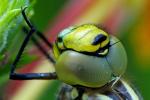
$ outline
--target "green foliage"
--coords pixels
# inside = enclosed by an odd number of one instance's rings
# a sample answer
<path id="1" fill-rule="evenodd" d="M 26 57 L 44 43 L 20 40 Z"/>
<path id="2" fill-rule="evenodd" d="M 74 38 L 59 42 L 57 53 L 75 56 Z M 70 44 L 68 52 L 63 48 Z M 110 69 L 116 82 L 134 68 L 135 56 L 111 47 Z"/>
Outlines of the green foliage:
<path id="1" fill-rule="evenodd" d="M 21 11 L 21 9 L 20 8 L 28 5 L 28 1 L 26 0 L 1 0 L 0 3 L 0 51 L 1 55 L 3 53 L 5 48 L 6 48 L 7 44 L 10 44 L 7 42 L 10 35 L 11 37 L 13 33 L 14 36 L 15 34 L 14 35 L 15 31 L 15 30 L 17 30 L 17 28 L 21 22 L 22 21 L 22 17 L 21 19 L 19 15 Z"/>

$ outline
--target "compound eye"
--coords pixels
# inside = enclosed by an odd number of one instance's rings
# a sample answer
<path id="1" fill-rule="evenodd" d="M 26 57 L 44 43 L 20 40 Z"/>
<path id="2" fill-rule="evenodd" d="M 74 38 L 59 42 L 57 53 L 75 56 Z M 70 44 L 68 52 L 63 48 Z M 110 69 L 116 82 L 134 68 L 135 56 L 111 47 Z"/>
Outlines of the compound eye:
<path id="1" fill-rule="evenodd" d="M 96 45 L 100 43 L 101 43 L 107 39 L 107 36 L 103 35 L 104 34 L 100 34 L 96 36 L 92 44 L 92 45 Z"/>

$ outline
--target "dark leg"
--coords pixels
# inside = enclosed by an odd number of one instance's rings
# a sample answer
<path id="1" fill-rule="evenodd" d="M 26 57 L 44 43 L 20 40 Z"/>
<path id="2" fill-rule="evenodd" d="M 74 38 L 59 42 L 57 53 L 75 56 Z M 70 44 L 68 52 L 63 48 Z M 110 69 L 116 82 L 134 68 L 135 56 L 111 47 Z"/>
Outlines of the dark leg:
<path id="1" fill-rule="evenodd" d="M 36 33 L 44 42 L 45 43 L 47 44 L 50 49 L 53 47 L 52 45 L 41 32 L 37 31 Z"/>
<path id="2" fill-rule="evenodd" d="M 51 61 L 53 63 L 55 63 L 54 59 L 52 58 L 42 46 L 36 38 L 37 37 L 32 36 L 31 39 L 37 47 L 45 56 L 46 58 L 47 56 L 47 59 Z M 43 34 L 42 36 L 42 33 L 38 31 L 36 31 L 36 35 L 37 35 L 43 40 L 46 45 L 48 45 L 49 48 L 52 49 L 52 44 L 48 42 L 48 39 L 47 41 L 46 36 L 45 38 Z M 26 27 L 23 27 L 23 29 L 24 33 L 28 34 L 28 31 Z"/>
<path id="3" fill-rule="evenodd" d="M 22 14 L 26 22 L 30 28 L 30 30 L 26 37 L 25 36 L 25 40 L 24 40 L 20 49 L 16 57 L 16 58 L 11 66 L 10 79 L 20 80 L 24 80 L 39 79 L 56 79 L 57 77 L 56 73 L 29 73 L 23 74 L 15 73 L 15 69 L 18 62 L 24 50 L 24 49 L 26 46 L 30 38 L 34 32 L 36 32 L 35 28 L 33 26 L 27 18 L 25 14 L 25 10 L 27 8 L 22 9 Z"/>
<path id="4" fill-rule="evenodd" d="M 85 91 L 84 88 L 80 87 L 77 87 L 78 92 L 78 96 L 73 100 L 82 100 L 82 97 Z"/>
<path id="5" fill-rule="evenodd" d="M 14 73 L 14 72 L 10 74 L 10 79 L 15 80 L 35 80 L 33 79 L 40 80 L 46 80 L 57 79 L 57 76 L 55 72 L 53 73 L 24 73 L 26 74 Z"/>

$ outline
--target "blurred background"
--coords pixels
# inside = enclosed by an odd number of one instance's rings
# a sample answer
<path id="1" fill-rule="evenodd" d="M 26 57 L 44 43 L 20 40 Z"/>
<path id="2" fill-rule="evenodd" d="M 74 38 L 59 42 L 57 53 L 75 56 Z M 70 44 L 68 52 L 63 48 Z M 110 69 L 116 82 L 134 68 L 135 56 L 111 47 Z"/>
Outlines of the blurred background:
<path id="1" fill-rule="evenodd" d="M 150 1 L 146 0 L 37 0 L 34 2 L 32 2 L 32 11 L 28 14 L 32 22 L 40 32 L 41 31 L 52 43 L 55 39 L 57 34 L 63 29 L 69 26 L 74 25 L 79 25 L 87 23 L 91 23 L 98 24 L 104 27 L 112 34 L 116 36 L 121 40 L 124 45 L 127 52 L 128 58 L 128 65 L 127 70 L 124 77 L 130 81 L 140 92 L 145 100 L 149 100 L 150 98 L 149 94 L 150 86 L 149 87 L 150 81 L 150 34 L 149 30 L 150 26 L 150 15 L 149 11 L 150 7 Z M 23 41 L 25 36 L 20 28 L 25 24 L 21 22 L 20 27 L 9 39 L 13 41 L 8 41 L 8 42 L 5 48 L 1 53 L 0 58 L 0 100 L 54 100 L 57 95 L 57 92 L 61 83 L 60 81 L 13 81 L 8 79 L 8 75 L 10 68 L 9 68 L 17 53 L 21 44 L 22 43 L 17 41 Z M 48 72 L 54 70 L 53 65 L 49 63 L 49 61 L 44 57 L 43 57 L 33 44 L 34 43 L 30 42 L 23 55 L 18 66 L 23 66 L 17 71 L 22 72 Z M 26 4 L 31 5 L 31 1 Z"/>

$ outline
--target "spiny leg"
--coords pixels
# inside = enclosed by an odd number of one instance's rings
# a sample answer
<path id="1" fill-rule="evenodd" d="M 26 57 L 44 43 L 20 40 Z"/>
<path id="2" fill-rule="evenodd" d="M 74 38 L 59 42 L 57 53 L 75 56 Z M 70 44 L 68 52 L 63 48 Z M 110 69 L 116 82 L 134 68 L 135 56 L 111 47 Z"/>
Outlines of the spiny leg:
<path id="1" fill-rule="evenodd" d="M 31 29 L 33 29 L 33 27 L 35 31 L 37 36 L 38 36 L 43 40 L 46 45 L 48 45 L 49 48 L 52 49 L 52 45 L 40 31 L 36 30 L 34 26 L 33 26 L 27 17 L 26 18 L 25 9 L 28 7 L 25 7 L 23 11 L 22 9 L 22 14 L 27 24 L 30 28 Z M 46 51 L 40 44 L 33 35 L 31 38 L 36 45 L 43 54 L 53 63 L 55 63 L 54 59 L 49 55 Z"/>
<path id="2" fill-rule="evenodd" d="M 22 10 L 22 14 L 26 22 L 30 28 L 30 30 L 26 37 L 25 38 L 16 57 L 12 65 L 11 66 L 10 79 L 19 80 L 24 80 L 39 79 L 57 79 L 57 76 L 55 72 L 53 73 L 24 73 L 26 74 L 15 73 L 16 66 L 25 48 L 29 40 L 34 32 L 36 32 L 36 29 L 34 27 L 27 18 L 25 13 L 25 9 L 27 9 L 25 8 L 23 9 Z"/>
<path id="3" fill-rule="evenodd" d="M 48 60 L 50 60 L 54 65 L 55 62 L 53 58 L 48 54 L 50 53 L 47 53 L 47 52 L 42 46 L 39 42 L 36 37 L 32 36 L 31 39 L 33 42 L 37 47 L 45 56 Z M 38 36 L 43 40 L 46 45 L 48 45 L 48 46 L 51 50 L 53 46 L 52 45 L 41 32 L 37 31 L 36 32 L 37 37 Z M 28 31 L 26 27 L 23 27 L 23 29 L 24 33 L 28 34 Z"/>

